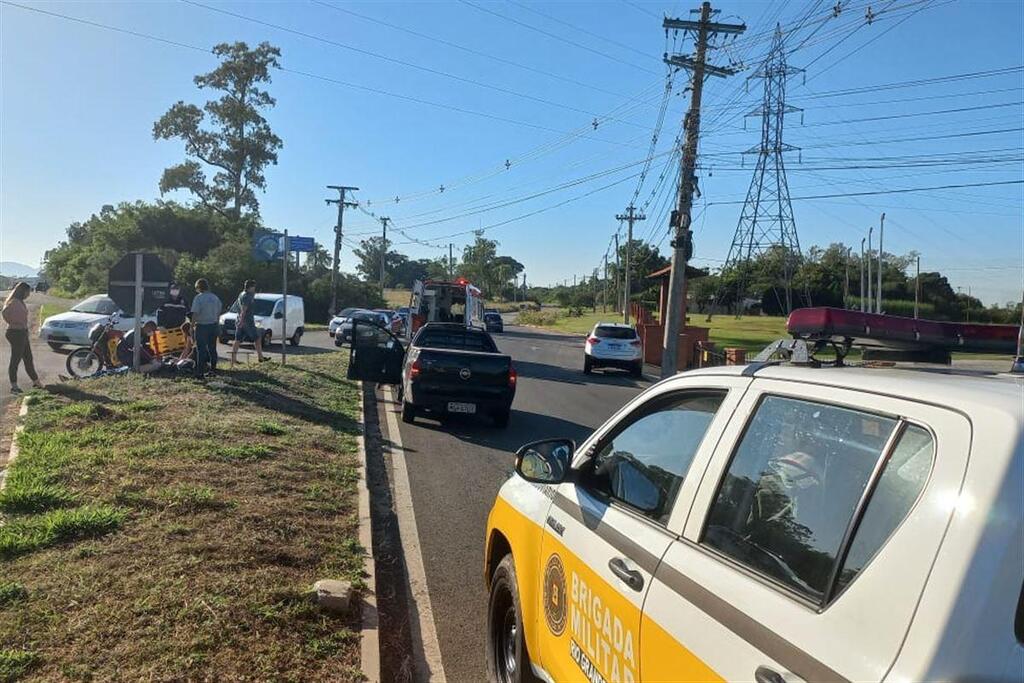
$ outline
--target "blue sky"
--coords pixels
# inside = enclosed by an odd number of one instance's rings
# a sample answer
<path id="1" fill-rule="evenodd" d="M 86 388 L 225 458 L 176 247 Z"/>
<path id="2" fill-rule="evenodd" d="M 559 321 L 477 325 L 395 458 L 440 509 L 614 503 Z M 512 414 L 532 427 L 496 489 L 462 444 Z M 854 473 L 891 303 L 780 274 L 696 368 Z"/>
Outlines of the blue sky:
<path id="1" fill-rule="evenodd" d="M 270 87 L 279 104 L 267 117 L 285 144 L 260 204 L 267 224 L 329 242 L 335 211 L 324 204 L 328 184 L 356 185 L 367 211 L 393 218 L 394 238 L 409 256 L 439 256 L 452 241 L 458 251 L 478 226 L 526 266 L 529 282 L 542 284 L 593 271 L 619 226 L 614 218 L 633 198 L 662 100 L 666 39 L 659 16 L 687 12 L 696 3 L 638 2 L 577 3 L 361 2 L 220 3 L 198 0 L 237 17 L 187 2 L 117 3 L 22 3 L 34 8 L 150 36 L 132 36 L 2 3 L 0 22 L 0 259 L 35 265 L 71 223 L 117 201 L 157 198 L 160 171 L 183 158 L 180 144 L 151 139 L 152 124 L 175 100 L 203 101 L 191 78 L 214 67 L 213 55 L 157 41 L 154 37 L 204 49 L 223 41 L 269 41 L 282 49 L 282 67 Z M 804 150 L 786 156 L 792 197 L 1012 181 L 1024 179 L 1024 71 L 933 80 L 1024 65 L 1024 10 L 1020 2 L 948 2 L 944 0 L 850 1 L 831 19 L 831 2 L 721 2 L 722 21 L 745 20 L 748 33 L 712 55 L 716 61 L 754 63 L 765 54 L 776 21 L 792 31 L 790 64 L 809 67 L 789 82 L 788 101 L 805 112 L 787 117 L 785 141 Z M 956 285 L 990 303 L 1018 299 L 1024 277 L 1024 187 L 1020 184 L 793 201 L 802 246 L 842 241 L 854 246 L 886 211 L 885 251 L 920 251 L 922 270 L 942 269 Z M 760 81 L 745 82 L 750 69 L 730 78 L 707 81 L 703 121 L 701 197 L 695 213 L 696 265 L 717 266 L 728 250 L 748 183 L 754 160 L 738 154 L 759 142 L 758 122 L 742 115 L 760 103 Z M 676 164 L 669 155 L 688 97 L 684 75 L 676 79 L 653 159 L 636 203 L 647 203 L 647 219 L 636 232 L 667 249 L 665 214 Z M 351 242 L 379 229 L 374 218 L 355 209 L 347 214 L 342 269 L 352 270 Z M 878 15 L 870 25 L 862 20 L 868 4 Z"/>

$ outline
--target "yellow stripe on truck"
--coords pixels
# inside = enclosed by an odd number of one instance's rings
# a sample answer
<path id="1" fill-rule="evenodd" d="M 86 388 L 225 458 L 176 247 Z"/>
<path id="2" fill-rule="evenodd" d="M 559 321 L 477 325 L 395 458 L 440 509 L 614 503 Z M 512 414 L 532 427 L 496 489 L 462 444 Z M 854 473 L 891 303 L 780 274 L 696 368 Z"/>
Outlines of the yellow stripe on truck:
<path id="1" fill-rule="evenodd" d="M 540 569 L 539 561 L 543 529 L 513 507 L 499 495 L 489 515 L 487 547 L 484 556 L 489 559 L 495 531 L 504 535 L 510 546 L 514 557 L 522 618 L 524 626 L 527 649 L 534 659 L 541 649 L 536 637 L 540 629 L 539 615 L 540 599 L 538 595 L 540 583 L 538 577 Z"/>
<path id="2" fill-rule="evenodd" d="M 616 589 L 583 563 L 552 535 L 543 538 L 543 528 L 521 513 L 499 495 L 490 514 L 488 545 L 485 557 L 490 556 L 495 531 L 504 534 L 514 555 L 526 644 L 530 655 L 555 681 L 605 681 L 609 683 L 707 681 L 724 681 L 721 677 L 653 620 L 637 614 L 637 608 Z M 542 587 L 542 572 L 551 555 L 557 555 L 563 567 L 568 608 L 564 627 L 557 636 L 545 620 Z M 540 556 L 543 541 L 544 557 Z"/>

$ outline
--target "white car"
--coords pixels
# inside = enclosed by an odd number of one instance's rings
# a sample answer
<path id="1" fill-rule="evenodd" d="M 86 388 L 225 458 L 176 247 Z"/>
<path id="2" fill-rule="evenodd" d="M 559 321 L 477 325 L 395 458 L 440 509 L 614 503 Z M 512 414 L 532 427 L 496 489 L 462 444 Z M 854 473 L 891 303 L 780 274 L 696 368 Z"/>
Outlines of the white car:
<path id="1" fill-rule="evenodd" d="M 335 337 L 337 330 L 343 323 L 347 322 L 350 316 L 355 312 L 361 309 L 355 307 L 343 308 L 340 312 L 339 312 L 329 321 L 328 332 L 330 337 Z"/>
<path id="2" fill-rule="evenodd" d="M 284 298 L 282 294 L 268 293 L 256 293 L 253 305 L 254 320 L 257 332 L 261 337 L 264 348 L 274 341 L 280 343 L 284 338 L 293 346 L 298 346 L 304 331 L 304 302 L 302 297 L 290 295 L 287 298 L 287 329 L 283 329 L 284 321 Z M 237 299 L 220 318 L 220 336 L 222 343 L 228 344 L 234 341 L 238 310 Z"/>
<path id="3" fill-rule="evenodd" d="M 517 452 L 516 473 L 502 485 L 490 514 L 483 568 L 489 590 L 486 663 L 489 680 L 517 680 L 529 670 L 545 681 L 758 681 L 764 683 L 833 681 L 1022 681 L 1024 664 L 1024 377 L 952 370 L 780 365 L 771 362 L 688 371 L 657 383 L 626 404 L 578 446 L 566 438 L 529 443 Z"/>
<path id="4" fill-rule="evenodd" d="M 47 317 L 40 326 L 39 338 L 47 343 L 56 351 L 64 345 L 81 346 L 90 346 L 89 331 L 96 323 L 105 323 L 115 317 L 115 328 L 124 332 L 130 331 L 134 326 L 134 318 L 126 316 L 111 298 L 103 294 L 98 294 L 87 298 L 76 304 L 66 312 Z M 142 322 L 155 321 L 155 316 L 143 315 Z"/>
<path id="5" fill-rule="evenodd" d="M 642 343 L 634 327 L 622 323 L 600 322 L 593 329 L 586 339 L 584 350 L 584 374 L 590 374 L 593 368 L 610 367 L 628 370 L 635 377 L 642 377 L 643 361 L 643 352 Z"/>

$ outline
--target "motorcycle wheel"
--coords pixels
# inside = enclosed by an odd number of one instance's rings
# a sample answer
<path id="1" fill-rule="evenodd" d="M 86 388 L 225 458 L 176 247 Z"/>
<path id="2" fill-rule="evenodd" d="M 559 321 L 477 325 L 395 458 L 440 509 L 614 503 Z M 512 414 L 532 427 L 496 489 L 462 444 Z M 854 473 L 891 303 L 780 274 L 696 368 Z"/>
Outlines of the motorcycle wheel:
<path id="1" fill-rule="evenodd" d="M 90 348 L 79 348 L 68 355 L 66 363 L 66 368 L 70 376 L 77 378 L 83 378 L 92 376 L 97 374 L 103 369 L 103 364 L 102 360 L 97 353 Z"/>

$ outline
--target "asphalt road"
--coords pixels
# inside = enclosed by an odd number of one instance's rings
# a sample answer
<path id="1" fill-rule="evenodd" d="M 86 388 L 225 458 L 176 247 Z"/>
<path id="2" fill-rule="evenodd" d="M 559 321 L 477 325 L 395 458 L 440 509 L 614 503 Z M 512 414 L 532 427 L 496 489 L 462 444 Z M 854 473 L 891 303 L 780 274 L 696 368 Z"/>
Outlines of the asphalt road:
<path id="1" fill-rule="evenodd" d="M 651 382 L 630 378 L 626 373 L 610 370 L 606 374 L 598 371 L 588 377 L 582 374 L 583 338 L 509 326 L 504 334 L 493 335 L 501 350 L 512 355 L 519 379 L 510 425 L 505 429 L 497 429 L 485 418 L 457 419 L 444 424 L 422 417 L 412 426 L 399 421 L 424 566 L 447 681 L 485 681 L 484 646 L 486 595 L 482 578 L 483 555 L 487 515 L 497 492 L 513 467 L 512 453 L 523 443 L 536 439 L 561 436 L 582 440 L 622 405 Z M 382 409 L 395 411 L 397 406 L 381 402 Z"/>

